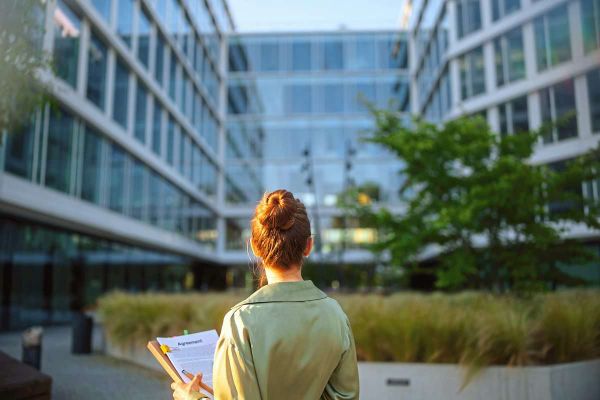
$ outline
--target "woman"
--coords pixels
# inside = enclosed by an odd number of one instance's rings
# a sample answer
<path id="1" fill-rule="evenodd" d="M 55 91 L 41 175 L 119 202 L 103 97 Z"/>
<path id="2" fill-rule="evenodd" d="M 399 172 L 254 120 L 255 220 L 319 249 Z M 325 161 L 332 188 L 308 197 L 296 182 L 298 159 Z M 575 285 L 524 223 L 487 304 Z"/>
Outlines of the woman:
<path id="1" fill-rule="evenodd" d="M 259 400 L 330 399 L 358 399 L 359 389 L 355 344 L 347 317 L 337 302 L 315 287 L 311 281 L 304 281 L 301 272 L 303 258 L 309 255 L 313 245 L 309 220 L 304 205 L 285 189 L 265 194 L 257 206 L 251 224 L 251 245 L 253 253 L 261 259 L 264 268 L 261 285 L 266 277 L 267 283 L 245 300 L 233 307 L 225 316 L 215 354 L 213 370 L 214 398 L 218 400 L 233 399 Z M 195 400 L 203 397 L 197 390 L 201 376 L 197 376 L 190 384 L 173 383 L 174 398 L 178 400 Z"/>

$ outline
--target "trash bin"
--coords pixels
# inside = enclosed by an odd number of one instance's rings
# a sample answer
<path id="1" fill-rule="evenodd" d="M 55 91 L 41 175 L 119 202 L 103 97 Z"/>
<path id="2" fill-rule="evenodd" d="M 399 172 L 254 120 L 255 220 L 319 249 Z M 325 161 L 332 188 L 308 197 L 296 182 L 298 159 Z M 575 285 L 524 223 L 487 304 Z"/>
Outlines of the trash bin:
<path id="1" fill-rule="evenodd" d="M 77 354 L 90 354 L 92 347 L 92 340 L 93 318 L 83 313 L 79 313 L 74 316 L 72 324 L 72 353 Z"/>
<path id="2" fill-rule="evenodd" d="M 36 326 L 25 330 L 22 335 L 22 362 L 40 370 L 41 366 L 41 356 L 42 344 L 43 328 Z"/>

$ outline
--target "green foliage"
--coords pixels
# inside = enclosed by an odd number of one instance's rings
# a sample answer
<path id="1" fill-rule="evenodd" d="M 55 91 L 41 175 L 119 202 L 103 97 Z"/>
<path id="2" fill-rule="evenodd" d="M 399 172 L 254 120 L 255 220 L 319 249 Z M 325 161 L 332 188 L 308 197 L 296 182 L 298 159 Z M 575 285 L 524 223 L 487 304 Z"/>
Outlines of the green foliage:
<path id="1" fill-rule="evenodd" d="M 0 133 L 17 131 L 27 122 L 35 109 L 47 100 L 47 86 L 38 79 L 38 71 L 50 68 L 50 57 L 43 49 L 45 3 L 39 0 L 1 0 L 0 5 L 0 91 Z"/>
<path id="2" fill-rule="evenodd" d="M 600 358 L 600 291 L 578 290 L 534 295 L 527 298 L 471 292 L 456 294 L 423 294 L 409 293 L 386 296 L 376 295 L 335 295 L 350 319 L 360 360 L 431 363 L 457 363 L 467 367 L 468 377 L 473 375 L 482 367 L 490 365 L 520 366 L 553 364 Z M 122 345 L 133 344 L 143 346 L 151 337 L 181 334 L 184 328 L 193 331 L 220 328 L 223 316 L 231 307 L 245 297 L 245 293 L 172 295 L 164 294 L 137 294 L 111 293 L 100 300 L 99 309 L 107 334 L 112 341 Z"/>
<path id="3" fill-rule="evenodd" d="M 403 164 L 401 172 L 406 180 L 399 193 L 406 211 L 398 214 L 364 200 L 365 195 L 359 187 L 343 195 L 339 203 L 367 225 L 379 228 L 378 242 L 370 248 L 375 252 L 388 254 L 392 265 L 403 267 L 409 280 L 414 274 L 435 273 L 438 287 L 447 289 L 482 288 L 504 291 L 511 289 L 530 291 L 546 288 L 551 284 L 569 282 L 558 267 L 574 263 L 584 263 L 594 259 L 593 255 L 576 241 L 562 239 L 562 235 L 572 224 L 581 224 L 594 229 L 600 228 L 598 204 L 582 196 L 582 183 L 600 179 L 599 149 L 553 168 L 528 163 L 536 144 L 550 127 L 545 125 L 540 131 L 522 132 L 515 135 L 497 135 L 481 117 L 461 118 L 438 126 L 418 119 L 410 126 L 403 125 L 396 113 L 374 110 L 377 124 L 376 132 L 368 140 L 379 144 L 396 154 Z M 423 261 L 435 259 L 435 268 L 425 267 Z"/>

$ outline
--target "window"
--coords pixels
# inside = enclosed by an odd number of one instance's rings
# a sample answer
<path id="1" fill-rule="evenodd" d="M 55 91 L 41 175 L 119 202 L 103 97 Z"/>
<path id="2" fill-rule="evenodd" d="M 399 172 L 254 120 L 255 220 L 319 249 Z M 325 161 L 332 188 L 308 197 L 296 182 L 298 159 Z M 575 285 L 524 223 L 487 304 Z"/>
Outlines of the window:
<path id="1" fill-rule="evenodd" d="M 141 10 L 140 15 L 138 26 L 139 27 L 138 38 L 138 58 L 142 64 L 148 67 L 149 63 L 150 36 L 151 34 L 151 26 L 149 18 L 144 10 Z"/>
<path id="2" fill-rule="evenodd" d="M 480 0 L 457 0 L 457 19 L 458 35 L 459 39 L 467 35 L 480 29 L 481 27 L 481 23 Z"/>
<path id="3" fill-rule="evenodd" d="M 111 4 L 112 0 L 92 0 L 93 5 L 97 11 L 99 13 L 106 23 L 110 24 L 111 10 Z"/>
<path id="4" fill-rule="evenodd" d="M 119 36 L 127 46 L 131 46 L 132 31 L 133 11 L 133 0 L 117 0 L 118 4 L 117 21 L 117 33 Z"/>
<path id="5" fill-rule="evenodd" d="M 496 78 L 497 86 L 501 86 L 508 83 L 521 79 L 525 77 L 525 64 L 524 57 L 522 29 L 519 27 L 494 40 L 494 45 L 496 68 Z"/>
<path id="6" fill-rule="evenodd" d="M 85 200 L 98 204 L 100 203 L 100 187 L 102 167 L 102 146 L 103 142 L 99 134 L 86 125 L 84 140 L 82 171 L 82 179 L 81 198 Z"/>
<path id="7" fill-rule="evenodd" d="M 312 110 L 311 89 L 311 85 L 299 84 L 295 84 L 286 87 L 285 93 L 287 94 L 286 99 L 286 103 L 289 108 L 289 112 L 294 113 L 310 113 Z"/>
<path id="8" fill-rule="evenodd" d="M 90 40 L 88 60 L 88 70 L 86 94 L 88 99 L 101 109 L 104 110 L 105 106 L 107 66 L 107 47 L 92 31 Z"/>
<path id="9" fill-rule="evenodd" d="M 152 149 L 154 153 L 160 157 L 161 153 L 162 137 L 161 133 L 162 131 L 162 108 L 156 99 L 154 99 L 153 125 L 152 130 Z"/>
<path id="10" fill-rule="evenodd" d="M 143 85 L 141 81 L 138 80 L 136 91 L 135 121 L 134 132 L 134 136 L 142 143 L 146 143 L 146 121 L 147 99 L 147 91 Z"/>
<path id="11" fill-rule="evenodd" d="M 520 0 L 492 0 L 492 16 L 493 22 L 508 15 L 521 8 Z"/>
<path id="12" fill-rule="evenodd" d="M 361 83 L 352 84 L 350 87 L 350 110 L 354 112 L 363 112 L 367 111 L 367 106 L 370 104 L 374 104 L 376 100 L 376 85 L 372 82 L 359 82 Z"/>
<path id="13" fill-rule="evenodd" d="M 56 4 L 54 22 L 55 22 L 54 35 L 54 51 L 53 58 L 56 74 L 75 89 L 77 84 L 78 70 L 78 62 L 80 38 L 81 20 L 62 0 L 58 0 Z"/>
<path id="14" fill-rule="evenodd" d="M 600 133 L 600 69 L 596 69 L 591 71 L 587 74 L 587 82 L 590 110 L 592 133 Z"/>
<path id="15" fill-rule="evenodd" d="M 147 204 L 149 200 L 148 188 L 149 174 L 149 170 L 144 164 L 137 160 L 133 160 L 131 190 L 131 197 L 130 201 L 131 207 L 130 216 L 139 220 L 147 220 Z"/>
<path id="16" fill-rule="evenodd" d="M 109 208 L 114 211 L 122 213 L 124 208 L 125 180 L 125 169 L 126 155 L 123 149 L 122 149 L 117 145 L 113 143 L 111 147 L 110 158 L 110 163 Z"/>
<path id="17" fill-rule="evenodd" d="M 499 105 L 500 128 L 500 132 L 503 136 L 520 132 L 528 131 L 529 129 L 528 111 L 527 96 L 524 96 L 503 104 Z"/>
<path id="18" fill-rule="evenodd" d="M 311 70 L 312 61 L 311 52 L 311 43 L 307 41 L 294 41 L 291 45 L 291 53 L 292 51 L 291 62 L 292 62 L 291 69 L 295 71 L 307 71 Z"/>
<path id="19" fill-rule="evenodd" d="M 461 97 L 463 100 L 483 93 L 485 92 L 485 78 L 483 52 L 483 47 L 479 47 L 460 57 L 459 61 L 461 81 Z"/>
<path id="20" fill-rule="evenodd" d="M 348 55 L 348 68 L 355 70 L 370 70 L 375 69 L 375 63 L 376 59 L 375 54 L 375 44 L 373 38 L 357 38 L 353 43 Z"/>
<path id="21" fill-rule="evenodd" d="M 322 53 L 322 69 L 329 70 L 339 70 L 344 68 L 343 49 L 343 45 L 341 41 L 326 41 L 321 45 Z"/>
<path id="22" fill-rule="evenodd" d="M 344 93 L 342 84 L 327 84 L 322 86 L 323 93 L 322 98 L 324 103 L 323 106 L 323 111 L 326 113 L 340 113 L 344 111 Z"/>
<path id="23" fill-rule="evenodd" d="M 174 52 L 172 50 L 171 54 L 169 66 L 169 96 L 174 102 L 176 98 L 177 71 L 177 59 Z"/>
<path id="24" fill-rule="evenodd" d="M 568 14 L 567 5 L 555 8 L 555 9 L 544 15 L 535 19 L 534 22 L 537 67 L 538 71 L 542 71 L 550 67 L 571 59 L 571 53 Z"/>
<path id="25" fill-rule="evenodd" d="M 272 43 L 263 43 L 260 45 L 261 57 L 260 67 L 262 71 L 276 71 L 280 68 L 279 65 L 279 45 L 276 41 Z"/>
<path id="26" fill-rule="evenodd" d="M 600 48 L 600 3 L 596 0 L 581 0 L 580 12 L 581 12 L 584 48 L 586 53 L 594 50 Z"/>
<path id="27" fill-rule="evenodd" d="M 407 53 L 406 42 L 402 41 L 400 45 L 398 45 L 398 51 L 396 51 L 396 47 L 397 43 L 395 38 L 388 37 L 383 39 L 378 40 L 379 63 L 378 68 L 383 69 L 388 69 L 407 68 Z"/>
<path id="28" fill-rule="evenodd" d="M 30 118 L 18 131 L 7 134 L 5 138 L 6 142 L 5 167 L 6 171 L 30 180 L 33 180 L 33 165 L 34 147 L 36 124 L 36 117 L 34 113 Z"/>
<path id="29" fill-rule="evenodd" d="M 174 156 L 175 148 L 174 144 L 175 138 L 175 122 L 172 116 L 168 115 L 167 126 L 167 161 L 170 165 L 174 166 Z"/>
<path id="30" fill-rule="evenodd" d="M 128 99 L 129 77 L 129 72 L 127 68 L 120 59 L 116 61 L 115 74 L 115 85 L 113 103 L 113 119 L 124 128 L 127 129 Z"/>
<path id="31" fill-rule="evenodd" d="M 157 34 L 156 38 L 155 65 L 155 69 L 154 74 L 155 78 L 162 87 L 164 80 L 164 69 L 163 69 L 165 58 L 164 60 L 165 48 L 165 43 L 161 34 Z"/>
<path id="32" fill-rule="evenodd" d="M 577 136 L 577 120 L 574 114 L 576 110 L 575 101 L 575 92 L 573 80 L 567 80 L 545 89 L 540 92 L 542 122 L 547 123 L 553 123 L 555 124 L 544 137 L 544 143 L 550 143 L 563 140 Z"/>
<path id="33" fill-rule="evenodd" d="M 50 111 L 47 143 L 46 161 L 45 185 L 63 192 L 69 193 L 71 181 L 71 164 L 73 149 L 72 147 L 75 124 L 74 118 L 63 109 Z"/>

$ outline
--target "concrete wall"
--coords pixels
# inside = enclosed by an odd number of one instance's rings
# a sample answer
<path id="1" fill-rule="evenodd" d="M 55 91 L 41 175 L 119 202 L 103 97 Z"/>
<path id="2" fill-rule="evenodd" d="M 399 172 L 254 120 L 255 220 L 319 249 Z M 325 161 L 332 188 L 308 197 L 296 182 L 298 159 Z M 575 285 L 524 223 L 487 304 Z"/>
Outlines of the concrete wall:
<path id="1" fill-rule="evenodd" d="M 552 400 L 600 400 L 600 360 L 589 361 L 548 366 L 515 368 L 505 367 L 491 367 L 485 368 L 469 382 L 461 392 L 461 387 L 465 378 L 465 369 L 452 365 L 409 363 L 359 363 L 360 382 L 361 388 L 360 399 L 365 400 Z M 125 348 L 119 348 L 106 341 L 105 351 L 108 355 L 133 362 L 157 370 L 162 370 L 160 366 L 143 346 L 129 346 Z"/>

